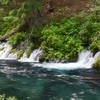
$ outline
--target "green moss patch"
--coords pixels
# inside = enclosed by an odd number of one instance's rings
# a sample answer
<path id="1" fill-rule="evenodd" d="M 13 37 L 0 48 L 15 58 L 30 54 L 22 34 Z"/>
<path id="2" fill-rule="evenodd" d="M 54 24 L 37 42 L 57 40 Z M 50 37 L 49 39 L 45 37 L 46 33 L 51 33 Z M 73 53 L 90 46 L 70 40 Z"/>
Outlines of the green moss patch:
<path id="1" fill-rule="evenodd" d="M 1 47 L 0 50 L 1 51 L 6 47 Z"/>
<path id="2" fill-rule="evenodd" d="M 24 52 L 25 51 L 21 50 L 18 52 L 17 59 L 19 59 L 23 56 Z"/>
<path id="3" fill-rule="evenodd" d="M 94 64 L 94 68 L 100 68 L 100 55 Z"/>
<path id="4" fill-rule="evenodd" d="M 11 53 L 12 53 L 17 51 L 16 47 L 15 49 L 12 49 L 8 52 Z"/>
<path id="5" fill-rule="evenodd" d="M 32 52 L 31 48 L 30 50 L 29 48 L 26 52 L 27 58 L 29 58 Z"/>

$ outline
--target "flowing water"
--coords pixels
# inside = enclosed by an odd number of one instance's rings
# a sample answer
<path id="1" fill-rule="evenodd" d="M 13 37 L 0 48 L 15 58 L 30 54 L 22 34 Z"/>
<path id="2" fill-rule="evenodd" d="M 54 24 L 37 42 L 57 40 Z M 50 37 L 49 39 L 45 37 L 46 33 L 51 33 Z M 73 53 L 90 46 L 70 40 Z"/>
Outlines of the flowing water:
<path id="1" fill-rule="evenodd" d="M 9 50 L 13 47 L 10 46 L 6 43 L 1 43 L 0 45 L 0 49 L 2 47 L 6 47 L 1 51 L 0 52 L 0 94 L 6 94 L 6 96 L 14 96 L 18 98 L 18 100 L 100 100 L 100 81 L 98 80 L 85 80 L 85 77 L 100 78 L 100 72 L 97 72 L 93 69 L 92 68 L 93 64 L 96 60 L 100 54 L 100 52 L 96 53 L 94 57 L 93 54 L 91 51 L 80 52 L 77 62 L 71 63 L 55 63 L 53 62 L 49 63 L 43 62 L 45 63 L 39 63 L 39 59 L 41 55 L 43 52 L 38 49 L 34 50 L 30 56 L 31 57 L 27 58 L 25 52 L 21 59 L 17 61 L 17 57 L 18 51 L 15 52 L 11 54 L 9 54 Z"/>
<path id="2" fill-rule="evenodd" d="M 5 94 L 8 96 L 15 96 L 19 99 L 17 100 L 100 100 L 100 81 L 98 80 L 84 80 L 84 77 L 94 77 L 99 78 L 100 76 L 100 72 L 96 72 L 92 69 L 86 69 L 68 70 L 64 70 L 50 69 L 36 66 L 36 63 L 28 63 L 22 62 L 1 60 L 0 63 L 0 94 Z"/>

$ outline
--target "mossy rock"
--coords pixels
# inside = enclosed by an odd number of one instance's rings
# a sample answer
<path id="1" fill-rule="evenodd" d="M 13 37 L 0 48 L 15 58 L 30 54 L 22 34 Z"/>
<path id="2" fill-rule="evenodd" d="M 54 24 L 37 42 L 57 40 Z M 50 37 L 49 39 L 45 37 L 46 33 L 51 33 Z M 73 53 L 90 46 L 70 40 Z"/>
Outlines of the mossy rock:
<path id="1" fill-rule="evenodd" d="M 94 68 L 99 68 L 100 70 L 100 56 L 99 56 L 94 64 Z"/>
<path id="2" fill-rule="evenodd" d="M 30 50 L 29 48 L 26 52 L 27 58 L 29 58 L 32 52 L 31 48 Z"/>
<path id="3" fill-rule="evenodd" d="M 45 61 L 46 59 L 46 53 L 42 54 L 42 55 L 39 60 L 41 62 Z"/>
<path id="4" fill-rule="evenodd" d="M 6 47 L 1 47 L 0 50 L 1 51 Z"/>
<path id="5" fill-rule="evenodd" d="M 13 53 L 17 51 L 16 47 L 15 49 L 11 49 L 9 52 L 9 53 Z"/>
<path id="6" fill-rule="evenodd" d="M 19 51 L 18 52 L 17 59 L 19 59 L 23 56 L 24 52 L 25 51 L 21 50 Z"/>

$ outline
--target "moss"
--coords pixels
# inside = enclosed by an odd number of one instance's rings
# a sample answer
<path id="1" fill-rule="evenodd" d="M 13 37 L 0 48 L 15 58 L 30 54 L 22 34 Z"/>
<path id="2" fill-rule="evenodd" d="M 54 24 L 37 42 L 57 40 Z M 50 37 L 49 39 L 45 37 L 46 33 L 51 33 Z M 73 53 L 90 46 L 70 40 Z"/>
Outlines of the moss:
<path id="1" fill-rule="evenodd" d="M 29 48 L 26 52 L 27 58 L 29 58 L 32 52 L 31 48 L 30 50 Z"/>
<path id="2" fill-rule="evenodd" d="M 100 70 L 100 55 L 94 64 L 94 68 L 99 68 Z"/>
<path id="3" fill-rule="evenodd" d="M 8 52 L 11 53 L 12 53 L 17 51 L 16 47 L 15 49 L 12 49 Z"/>
<path id="4" fill-rule="evenodd" d="M 21 50 L 18 52 L 17 59 L 19 59 L 23 56 L 24 52 L 25 51 Z"/>
<path id="5" fill-rule="evenodd" d="M 0 100 L 18 100 L 14 97 L 8 97 L 7 99 L 5 94 L 1 94 L 3 95 L 0 95 Z"/>
<path id="6" fill-rule="evenodd" d="M 1 47 L 0 50 L 1 51 L 6 47 Z"/>
<path id="7" fill-rule="evenodd" d="M 42 62 L 46 60 L 45 57 L 46 59 L 46 53 L 42 54 L 42 55 L 39 60 L 41 61 L 39 62 Z"/>

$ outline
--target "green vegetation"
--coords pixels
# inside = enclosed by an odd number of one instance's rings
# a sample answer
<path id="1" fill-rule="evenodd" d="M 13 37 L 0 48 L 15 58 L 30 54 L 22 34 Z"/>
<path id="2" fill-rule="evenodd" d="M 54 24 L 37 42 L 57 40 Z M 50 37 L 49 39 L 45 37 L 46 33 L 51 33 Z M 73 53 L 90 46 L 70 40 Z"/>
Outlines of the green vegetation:
<path id="1" fill-rule="evenodd" d="M 0 1 L 2 6 L 0 9 L 0 14 L 1 12 L 0 19 L 0 35 L 2 36 L 6 34 L 16 27 L 18 27 L 18 28 L 17 32 L 16 32 L 8 38 L 8 43 L 20 50 L 18 54 L 18 59 L 20 59 L 23 54 L 23 50 L 26 49 L 26 53 L 27 57 L 29 57 L 33 49 L 38 48 L 43 49 L 44 53 L 41 57 L 41 61 L 58 58 L 61 59 L 65 59 L 69 61 L 76 61 L 79 52 L 85 49 L 88 49 L 94 52 L 94 53 L 100 50 L 100 11 L 99 13 L 100 5 L 99 7 L 100 1 L 99 0 L 95 0 L 94 4 L 91 1 L 91 7 L 88 12 L 84 12 L 84 11 L 77 14 L 70 14 L 71 10 L 72 9 L 67 6 L 61 8 L 60 6 L 58 10 L 54 7 L 50 7 L 57 10 L 57 13 L 53 12 L 54 13 L 55 13 L 53 17 L 49 16 L 51 19 L 47 18 L 48 14 L 49 13 L 53 11 L 49 11 L 49 8 L 46 16 L 46 11 L 47 9 L 44 9 L 47 3 L 43 0 L 44 1 L 39 0 L 17 1 L 18 0 L 11 1 L 7 0 L 3 0 L 1 1 Z M 11 53 L 17 51 L 14 49 L 9 51 L 9 53 Z M 11 2 L 13 6 L 11 8 Z M 66 14 L 68 15 L 66 17 L 65 13 Z M 48 2 L 49 6 L 52 6 L 49 4 Z"/>
<path id="2" fill-rule="evenodd" d="M 12 35 L 12 36 L 8 38 L 8 43 L 12 45 L 15 45 L 20 44 L 24 39 L 25 41 L 26 36 L 27 37 L 26 33 L 22 32 L 18 33 L 14 34 L 16 35 Z"/>
<path id="3" fill-rule="evenodd" d="M 2 95 L 0 95 L 0 100 L 18 100 L 14 97 L 10 97 L 6 98 L 4 94 Z"/>
<path id="4" fill-rule="evenodd" d="M 24 52 L 25 51 L 21 50 L 18 52 L 17 59 L 19 59 L 23 56 Z"/>
<path id="5" fill-rule="evenodd" d="M 0 50 L 1 51 L 6 47 L 1 47 Z"/>
<path id="6" fill-rule="evenodd" d="M 18 51 L 17 50 L 17 48 L 13 49 L 12 49 L 8 52 L 11 53 Z"/>
<path id="7" fill-rule="evenodd" d="M 88 49 L 93 50 L 91 51 L 100 50 L 100 14 L 96 14 L 95 12 L 89 15 L 86 13 L 82 13 L 78 15 L 75 15 L 69 18 L 65 18 L 60 20 L 59 22 L 57 21 L 51 21 L 51 23 L 44 28 L 43 28 L 42 32 L 42 36 L 41 38 L 43 42 L 42 41 L 41 47 L 45 52 L 46 50 L 47 55 L 45 55 L 47 59 L 50 58 L 64 58 L 68 60 L 74 61 L 77 57 L 77 54 L 82 50 L 83 50 L 88 47 Z"/>
<path id="8" fill-rule="evenodd" d="M 94 68 L 99 68 L 100 70 L 100 55 L 94 64 Z"/>

